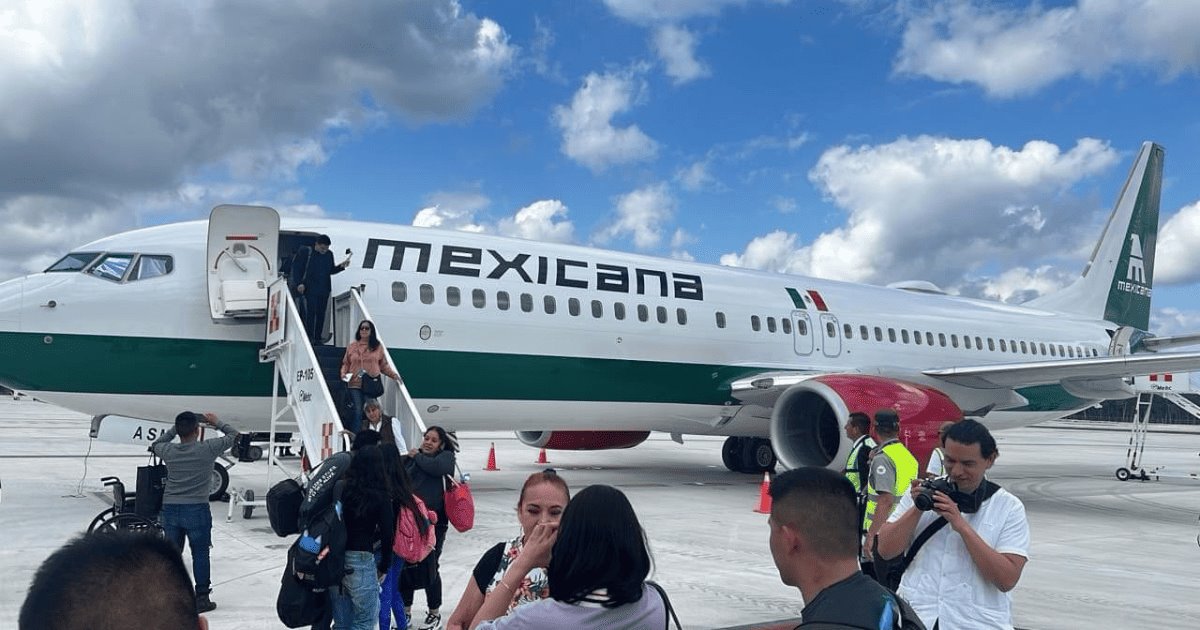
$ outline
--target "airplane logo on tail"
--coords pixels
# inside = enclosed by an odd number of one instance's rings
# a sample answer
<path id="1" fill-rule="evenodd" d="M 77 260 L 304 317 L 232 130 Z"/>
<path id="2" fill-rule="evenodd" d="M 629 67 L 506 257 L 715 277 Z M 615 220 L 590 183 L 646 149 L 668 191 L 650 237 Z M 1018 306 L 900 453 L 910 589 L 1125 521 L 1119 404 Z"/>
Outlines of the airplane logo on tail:
<path id="1" fill-rule="evenodd" d="M 1127 280 L 1140 284 L 1145 284 L 1144 256 L 1139 235 L 1135 234 L 1130 234 L 1131 245 L 1127 270 Z"/>

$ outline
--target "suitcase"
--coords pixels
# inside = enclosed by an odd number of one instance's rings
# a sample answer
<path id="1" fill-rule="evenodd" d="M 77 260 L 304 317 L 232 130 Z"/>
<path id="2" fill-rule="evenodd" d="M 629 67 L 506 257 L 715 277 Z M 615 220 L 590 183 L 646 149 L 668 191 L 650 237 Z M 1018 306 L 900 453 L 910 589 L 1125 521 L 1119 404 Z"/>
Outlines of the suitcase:
<path id="1" fill-rule="evenodd" d="M 271 528 L 278 536 L 283 537 L 299 533 L 299 519 L 300 507 L 304 499 L 304 491 L 300 484 L 294 479 L 285 479 L 272 487 L 268 492 L 266 498 L 266 505 Z"/>

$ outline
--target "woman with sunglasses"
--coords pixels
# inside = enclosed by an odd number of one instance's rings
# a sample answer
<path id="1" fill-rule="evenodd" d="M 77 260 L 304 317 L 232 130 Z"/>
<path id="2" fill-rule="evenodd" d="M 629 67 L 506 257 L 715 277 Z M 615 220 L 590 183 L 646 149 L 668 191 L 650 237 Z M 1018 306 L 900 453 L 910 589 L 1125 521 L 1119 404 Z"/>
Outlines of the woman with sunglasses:
<path id="1" fill-rule="evenodd" d="M 347 384 L 347 389 L 354 407 L 352 421 L 344 428 L 357 434 L 361 426 L 365 399 L 362 388 L 362 377 L 364 373 L 374 378 L 384 374 L 399 382 L 400 376 L 390 367 L 383 344 L 379 341 L 374 324 L 368 320 L 363 320 L 358 326 L 355 340 L 347 346 L 343 359 L 340 373 Z"/>

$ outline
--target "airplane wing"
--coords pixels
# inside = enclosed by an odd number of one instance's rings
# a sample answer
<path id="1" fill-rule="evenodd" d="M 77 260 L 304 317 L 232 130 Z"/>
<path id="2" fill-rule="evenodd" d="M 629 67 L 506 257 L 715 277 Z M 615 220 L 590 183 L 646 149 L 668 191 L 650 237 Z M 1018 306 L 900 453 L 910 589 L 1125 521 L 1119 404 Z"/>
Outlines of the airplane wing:
<path id="1" fill-rule="evenodd" d="M 1048 384 L 1066 381 L 1101 381 L 1156 373 L 1200 371 L 1200 352 L 1187 353 L 1163 353 L 1016 363 L 1009 363 L 924 370 L 924 375 L 966 387 L 983 388 L 1007 388 Z"/>

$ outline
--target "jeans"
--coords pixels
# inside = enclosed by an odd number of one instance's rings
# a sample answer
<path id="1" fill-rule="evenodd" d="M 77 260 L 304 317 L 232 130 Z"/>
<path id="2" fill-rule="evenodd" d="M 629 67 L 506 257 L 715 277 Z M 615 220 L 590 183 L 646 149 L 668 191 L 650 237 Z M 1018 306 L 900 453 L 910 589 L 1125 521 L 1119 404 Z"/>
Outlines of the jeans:
<path id="1" fill-rule="evenodd" d="M 379 625 L 380 630 L 390 630 L 392 626 L 392 619 L 395 618 L 395 626 L 401 630 L 405 630 L 406 622 L 403 603 L 398 590 L 399 577 L 405 563 L 403 558 L 393 556 L 392 562 L 380 590 L 380 602 Z"/>
<path id="2" fill-rule="evenodd" d="M 334 595 L 334 620 L 336 629 L 373 630 L 378 622 L 380 601 L 379 592 L 379 583 L 376 577 L 376 567 L 374 553 L 367 551 L 346 551 L 345 564 L 347 569 L 353 571 L 343 578 L 341 592 Z"/>
<path id="3" fill-rule="evenodd" d="M 167 538 L 182 552 L 185 536 L 191 549 L 194 577 L 197 595 L 207 594 L 211 591 L 210 557 L 212 518 L 210 508 L 206 502 L 195 504 L 166 504 L 162 506 L 161 521 Z"/>
<path id="4" fill-rule="evenodd" d="M 363 392 L 361 388 L 348 388 L 347 391 L 349 393 L 354 409 L 352 418 L 350 422 L 344 429 L 356 433 L 361 429 L 363 416 L 364 400 Z"/>

